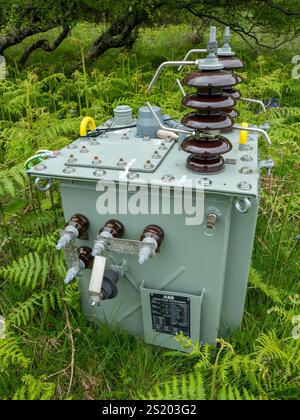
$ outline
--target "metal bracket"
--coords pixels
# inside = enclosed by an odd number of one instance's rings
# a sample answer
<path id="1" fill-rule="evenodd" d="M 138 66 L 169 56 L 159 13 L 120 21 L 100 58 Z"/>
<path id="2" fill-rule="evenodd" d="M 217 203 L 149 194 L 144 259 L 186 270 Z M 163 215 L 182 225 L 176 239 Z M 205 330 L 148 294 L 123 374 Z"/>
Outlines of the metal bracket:
<path id="1" fill-rule="evenodd" d="M 75 245 L 75 240 L 72 240 L 69 244 L 68 243 L 64 249 L 64 253 L 66 264 L 68 268 L 69 269 L 74 267 L 74 268 L 78 270 L 79 273 L 80 269 L 80 261 L 78 257 L 77 249 Z"/>
<path id="2" fill-rule="evenodd" d="M 275 163 L 273 159 L 269 158 L 265 160 L 259 162 L 259 165 L 260 169 L 265 168 L 267 171 L 267 176 L 271 176 L 271 172 L 274 167 L 275 167 Z"/>
<path id="3" fill-rule="evenodd" d="M 139 256 L 140 249 L 147 247 L 150 249 L 151 253 L 155 253 L 155 245 L 136 240 L 123 239 L 117 238 L 101 238 L 101 242 L 105 244 L 105 248 L 106 252 L 113 252 L 128 255 L 134 255 Z M 95 241 L 96 245 L 98 241 Z"/>
<path id="4" fill-rule="evenodd" d="M 49 190 L 52 186 L 53 182 L 51 179 L 42 178 L 38 177 L 35 181 L 35 185 L 38 190 L 45 192 Z M 43 181 L 47 181 L 47 184 L 43 186 L 42 183 Z"/>
<path id="5" fill-rule="evenodd" d="M 249 212 L 251 208 L 251 200 L 248 198 L 236 198 L 234 202 L 235 207 L 240 213 L 245 214 Z"/>

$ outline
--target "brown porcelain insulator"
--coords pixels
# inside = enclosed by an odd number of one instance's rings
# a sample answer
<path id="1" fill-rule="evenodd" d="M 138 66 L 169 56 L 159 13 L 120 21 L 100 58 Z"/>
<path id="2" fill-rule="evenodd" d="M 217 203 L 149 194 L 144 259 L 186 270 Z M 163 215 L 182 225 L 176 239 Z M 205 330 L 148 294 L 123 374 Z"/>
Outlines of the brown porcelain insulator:
<path id="1" fill-rule="evenodd" d="M 232 145 L 230 141 L 226 138 L 222 136 L 216 136 L 212 138 L 206 137 L 198 138 L 194 136 L 190 136 L 184 140 L 181 147 L 186 152 L 192 154 L 196 154 L 200 156 L 204 155 L 205 156 L 210 155 L 214 156 L 227 153 L 232 150 Z"/>
<path id="2" fill-rule="evenodd" d="M 183 79 L 183 83 L 187 86 L 195 87 L 199 89 L 215 88 L 219 88 L 221 89 L 225 87 L 234 86 L 238 83 L 235 76 L 231 72 L 220 70 L 210 70 L 208 71 L 201 71 L 192 73 L 186 76 L 184 80 Z"/>
<path id="3" fill-rule="evenodd" d="M 124 225 L 119 221 L 114 219 L 110 219 L 112 220 L 107 221 L 104 226 L 100 228 L 99 234 L 101 234 L 103 232 L 107 232 L 111 234 L 114 238 L 120 238 L 124 235 L 125 229 Z"/>
<path id="4" fill-rule="evenodd" d="M 190 128 L 201 131 L 219 130 L 228 129 L 232 129 L 234 122 L 232 118 L 225 114 L 222 114 L 218 112 L 202 113 L 196 112 L 192 112 L 183 117 L 182 124 Z"/>
<path id="5" fill-rule="evenodd" d="M 233 89 L 229 88 L 225 88 L 224 90 L 223 88 L 223 92 L 228 95 L 232 96 L 235 100 L 239 100 L 240 99 L 242 95 L 240 91 L 238 90 Z"/>
<path id="6" fill-rule="evenodd" d="M 67 227 L 68 225 L 76 228 L 79 234 L 79 238 L 84 235 L 84 233 L 88 230 L 89 226 L 89 220 L 84 215 L 80 214 L 76 214 L 72 216 L 66 225 Z"/>
<path id="7" fill-rule="evenodd" d="M 233 71 L 237 69 L 242 69 L 244 66 L 244 64 L 242 60 L 235 56 L 218 56 L 219 61 L 224 65 L 224 70 L 229 71 Z"/>
<path id="8" fill-rule="evenodd" d="M 234 119 L 238 117 L 240 115 L 239 111 L 234 108 L 230 109 L 227 109 L 223 111 L 225 113 L 230 116 L 230 117 Z"/>
<path id="9" fill-rule="evenodd" d="M 223 157 L 219 155 L 202 157 L 198 155 L 192 155 L 188 157 L 187 162 L 187 167 L 190 171 L 201 174 L 208 174 L 215 173 L 213 174 L 219 173 L 224 171 L 225 167 L 225 163 Z"/>
<path id="10" fill-rule="evenodd" d="M 142 241 L 146 238 L 148 237 L 155 239 L 157 243 L 158 247 L 157 246 L 157 251 L 159 251 L 159 249 L 164 238 L 164 232 L 162 228 L 156 225 L 149 225 L 144 229 L 143 233 L 140 238 L 140 241 Z"/>
<path id="11" fill-rule="evenodd" d="M 228 109 L 232 109 L 236 104 L 236 100 L 232 96 L 228 95 L 220 95 L 216 96 L 202 95 L 199 93 L 195 93 L 185 97 L 182 102 L 183 106 L 194 108 L 199 110 L 208 111 L 216 110 L 217 111 L 223 111 Z"/>
<path id="12" fill-rule="evenodd" d="M 85 267 L 87 269 L 93 260 L 92 251 L 92 249 L 88 247 L 80 247 L 82 248 L 78 248 L 78 256 L 79 258 L 83 263 Z"/>

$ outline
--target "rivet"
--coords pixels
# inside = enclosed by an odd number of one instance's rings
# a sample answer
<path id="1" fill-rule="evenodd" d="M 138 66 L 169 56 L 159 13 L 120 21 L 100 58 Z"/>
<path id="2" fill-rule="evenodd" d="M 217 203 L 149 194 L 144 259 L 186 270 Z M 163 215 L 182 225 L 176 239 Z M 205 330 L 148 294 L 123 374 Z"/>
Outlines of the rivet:
<path id="1" fill-rule="evenodd" d="M 68 167 L 64 169 L 63 172 L 63 173 L 67 174 L 71 174 L 75 172 L 76 170 L 76 169 L 72 167 Z"/>
<path id="2" fill-rule="evenodd" d="M 248 191 L 252 189 L 252 185 L 246 181 L 243 181 L 238 184 L 238 188 L 244 191 Z"/>
<path id="3" fill-rule="evenodd" d="M 175 181 L 175 177 L 173 175 L 169 174 L 165 175 L 161 178 L 161 181 L 168 183 L 171 183 Z"/>
<path id="4" fill-rule="evenodd" d="M 127 174 L 127 178 L 130 180 L 133 180 L 139 178 L 139 174 L 135 172 L 130 172 Z"/>
<path id="5" fill-rule="evenodd" d="M 99 170 L 95 170 L 93 174 L 94 174 L 95 177 L 100 178 L 106 175 L 107 172 L 104 170 L 103 170 L 97 169 Z"/>
<path id="6" fill-rule="evenodd" d="M 205 177 L 200 179 L 199 178 L 198 183 L 199 185 L 205 187 L 212 185 L 212 181 L 209 178 Z"/>
<path id="7" fill-rule="evenodd" d="M 127 133 L 123 133 L 121 137 L 122 140 L 128 140 L 129 138 L 128 134 Z"/>
<path id="8" fill-rule="evenodd" d="M 245 175 L 249 175 L 253 173 L 253 170 L 249 167 L 242 167 L 239 171 L 241 174 Z"/>
<path id="9" fill-rule="evenodd" d="M 253 158 L 249 155 L 243 155 L 240 159 L 242 160 L 240 161 L 249 162 L 253 161 Z"/>
<path id="10" fill-rule="evenodd" d="M 45 164 L 41 163 L 42 164 L 38 164 L 35 168 L 36 171 L 43 171 L 47 169 L 47 166 Z"/>

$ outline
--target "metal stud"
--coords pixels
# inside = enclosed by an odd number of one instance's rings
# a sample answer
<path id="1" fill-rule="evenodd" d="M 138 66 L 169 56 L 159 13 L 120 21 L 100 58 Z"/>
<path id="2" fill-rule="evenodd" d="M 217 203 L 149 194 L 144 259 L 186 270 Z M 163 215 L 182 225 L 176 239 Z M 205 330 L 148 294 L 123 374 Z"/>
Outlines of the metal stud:
<path id="1" fill-rule="evenodd" d="M 161 157 L 161 156 L 158 151 L 155 151 L 153 155 L 152 156 L 153 159 L 160 159 Z"/>
<path id="2" fill-rule="evenodd" d="M 88 153 L 89 151 L 85 145 L 83 145 L 80 151 L 80 153 Z"/>
<path id="3" fill-rule="evenodd" d="M 122 167 L 124 167 L 128 164 L 124 161 L 123 157 L 122 159 L 121 157 L 117 163 L 117 166 Z"/>
<path id="4" fill-rule="evenodd" d="M 168 148 L 163 141 L 159 147 L 160 150 L 167 150 Z"/>
<path id="5" fill-rule="evenodd" d="M 69 156 L 68 163 L 73 163 L 77 162 L 77 158 L 72 154 Z"/>
<path id="6" fill-rule="evenodd" d="M 93 165 L 99 165 L 101 162 L 100 158 L 97 156 L 95 156 L 92 162 Z"/>
<path id="7" fill-rule="evenodd" d="M 144 165 L 145 170 L 146 169 L 150 169 L 154 168 L 154 166 L 151 161 L 152 160 L 147 160 Z"/>

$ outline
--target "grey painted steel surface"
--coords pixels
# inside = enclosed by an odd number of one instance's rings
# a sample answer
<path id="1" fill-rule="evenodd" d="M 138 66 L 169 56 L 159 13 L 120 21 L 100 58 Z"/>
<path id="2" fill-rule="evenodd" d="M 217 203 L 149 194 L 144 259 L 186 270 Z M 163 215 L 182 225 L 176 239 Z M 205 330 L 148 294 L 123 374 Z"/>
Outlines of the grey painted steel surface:
<path id="1" fill-rule="evenodd" d="M 136 127 L 91 139 L 79 139 L 69 148 L 63 149 L 58 157 L 47 159 L 43 171 L 36 167 L 27 172 L 34 176 L 60 179 L 62 199 L 66 221 L 75 213 L 84 214 L 90 222 L 87 240 L 77 240 L 78 246 L 88 246 L 92 248 L 100 227 L 109 219 L 116 218 L 125 225 L 125 239 L 138 240 L 147 224 L 156 224 L 163 228 L 165 236 L 159 253 L 143 265 L 139 265 L 137 257 L 133 255 L 107 253 L 108 264 L 121 264 L 125 258 L 129 270 L 118 282 L 119 294 L 114 300 L 103 301 L 101 307 L 92 307 L 89 301 L 88 290 L 91 271 L 85 270 L 80 279 L 80 285 L 83 312 L 88 319 L 96 323 L 105 322 L 118 326 L 152 344 L 180 349 L 173 335 L 158 331 L 154 324 L 152 297 L 158 295 L 157 302 L 163 308 L 168 299 L 179 300 L 176 309 L 187 315 L 190 337 L 197 341 L 214 343 L 217 337 L 226 335 L 228 328 L 237 328 L 242 321 L 258 209 L 259 173 L 257 135 L 251 135 L 247 151 L 239 151 L 239 132 L 234 132 L 228 135 L 233 144 L 233 150 L 226 155 L 226 169 L 222 174 L 204 176 L 188 172 L 185 167 L 187 155 L 172 142 L 166 143 L 167 147 L 151 169 L 143 168 L 143 163 L 148 160 L 154 161 L 153 154 L 164 142 L 158 139 L 145 140 L 136 136 Z M 204 205 L 205 218 L 212 211 L 219 215 L 214 235 L 207 236 L 204 223 L 194 226 L 186 225 L 187 214 L 161 214 L 121 214 L 117 210 L 112 214 L 98 214 L 96 204 L 103 193 L 100 187 L 115 182 L 117 193 L 128 184 L 128 171 L 139 173 L 139 178 L 130 181 L 131 185 L 142 186 L 152 184 L 153 189 L 159 197 L 170 188 L 171 206 L 184 185 L 188 185 L 198 205 Z M 242 213 L 236 209 L 235 200 L 246 196 L 251 202 L 250 212 Z M 70 153 L 77 159 L 73 173 L 65 174 Z M 212 183 L 205 188 L 203 195 L 195 193 L 204 191 L 200 180 L 208 177 Z M 94 155 L 99 155 L 102 161 L 96 168 L 90 163 Z M 116 165 L 121 156 L 128 163 L 134 161 L 128 168 Z M 251 190 L 242 190 L 239 186 L 244 180 L 251 184 Z M 95 169 L 105 170 L 102 179 L 94 175 Z M 175 177 L 170 184 L 165 182 L 165 174 Z M 84 144 L 88 150 L 87 154 L 79 152 Z M 240 173 L 246 166 L 249 170 L 247 174 Z M 129 201 L 134 192 L 128 192 Z"/>

